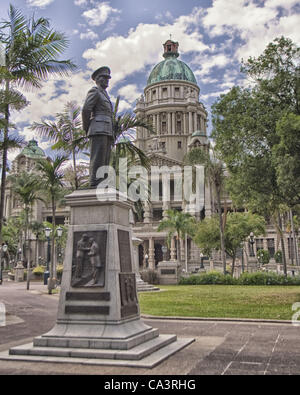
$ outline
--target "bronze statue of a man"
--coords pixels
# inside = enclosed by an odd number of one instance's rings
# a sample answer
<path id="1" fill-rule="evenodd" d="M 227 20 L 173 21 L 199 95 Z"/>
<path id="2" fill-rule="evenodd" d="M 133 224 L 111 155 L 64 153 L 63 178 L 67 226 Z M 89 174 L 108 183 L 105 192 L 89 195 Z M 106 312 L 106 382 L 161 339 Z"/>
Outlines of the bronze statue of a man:
<path id="1" fill-rule="evenodd" d="M 83 128 L 90 140 L 90 188 L 96 188 L 102 178 L 97 177 L 97 170 L 103 166 L 109 166 L 110 154 L 114 142 L 113 123 L 113 107 L 106 90 L 109 84 L 109 79 L 111 79 L 110 70 L 108 67 L 104 66 L 96 70 L 92 75 L 92 79 L 96 82 L 96 86 L 89 90 L 82 111 L 82 116 Z"/>

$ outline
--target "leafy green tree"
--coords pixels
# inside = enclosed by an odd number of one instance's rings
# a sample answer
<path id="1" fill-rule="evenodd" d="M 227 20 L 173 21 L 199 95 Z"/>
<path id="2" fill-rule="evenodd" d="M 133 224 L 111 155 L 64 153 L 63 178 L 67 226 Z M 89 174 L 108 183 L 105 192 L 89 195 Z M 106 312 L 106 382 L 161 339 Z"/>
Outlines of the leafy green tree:
<path id="1" fill-rule="evenodd" d="M 3 242 L 5 242 L 8 246 L 8 248 L 10 255 L 17 257 L 18 249 L 20 246 L 20 242 L 22 234 L 24 230 L 24 215 L 21 216 L 8 218 L 4 223 L 3 230 Z"/>
<path id="2" fill-rule="evenodd" d="M 224 275 L 226 272 L 226 258 L 225 251 L 224 236 L 225 218 L 223 218 L 222 213 L 221 198 L 224 193 L 225 179 L 225 170 L 224 165 L 218 156 L 217 151 L 213 150 L 205 151 L 200 148 L 194 148 L 187 154 L 185 159 L 187 163 L 194 165 L 202 164 L 205 168 L 205 176 L 206 182 L 212 186 L 214 190 L 217 202 L 217 206 L 219 222 L 219 227 L 221 246 L 221 256 L 223 267 Z"/>
<path id="3" fill-rule="evenodd" d="M 228 213 L 224 233 L 224 244 L 226 253 L 232 258 L 232 276 L 234 272 L 235 264 L 238 251 L 247 240 L 251 231 L 256 237 L 265 233 L 265 221 L 263 217 L 250 213 L 241 213 L 237 212 L 235 213 Z M 201 222 L 197 223 L 195 227 L 195 231 L 193 239 L 196 244 L 201 248 L 204 254 L 210 255 L 213 249 L 220 250 L 221 246 L 218 218 L 214 216 L 210 218 L 206 218 Z"/>
<path id="4" fill-rule="evenodd" d="M 300 115 L 290 113 L 283 116 L 276 124 L 276 134 L 278 138 L 278 144 L 275 144 L 272 148 L 272 156 L 274 165 L 276 170 L 277 182 L 278 186 L 289 207 L 292 207 L 300 204 L 300 156 Z"/>
<path id="5" fill-rule="evenodd" d="M 4 198 L 6 183 L 7 153 L 7 140 L 9 136 L 11 108 L 15 108 L 11 95 L 15 95 L 17 104 L 21 110 L 27 104 L 26 99 L 15 89 L 19 87 L 26 89 L 40 88 L 42 83 L 51 75 L 66 76 L 70 71 L 75 69 L 75 65 L 69 60 L 57 60 L 68 46 L 68 42 L 64 34 L 55 31 L 51 28 L 49 20 L 41 17 L 37 19 L 33 16 L 29 18 L 25 17 L 21 11 L 10 5 L 7 20 L 3 20 L 0 24 L 0 41 L 4 47 L 5 63 L 0 69 L 0 80 L 4 88 L 2 92 L 6 97 L 4 108 L 4 124 L 3 131 L 4 147 L 3 152 L 0 203 L 0 236 L 2 232 L 4 205 Z"/>
<path id="6" fill-rule="evenodd" d="M 30 227 L 30 212 L 34 203 L 38 200 L 45 201 L 41 196 L 40 185 L 40 179 L 36 174 L 24 172 L 17 176 L 11 176 L 10 179 L 12 182 L 12 187 L 13 193 L 17 195 L 23 204 L 24 205 L 25 221 L 25 250 L 27 265 L 28 274 L 27 277 L 27 291 L 30 287 L 30 247 L 28 244 L 28 231 Z"/>
<path id="7" fill-rule="evenodd" d="M 55 143 L 52 147 L 52 149 L 61 150 L 67 155 L 72 155 L 74 180 L 75 189 L 79 189 L 79 182 L 77 172 L 76 158 L 80 151 L 87 147 L 88 144 L 85 132 L 82 128 L 81 113 L 80 107 L 74 102 L 68 102 L 65 107 L 63 113 L 56 113 L 56 122 L 47 122 L 45 121 L 40 123 L 34 122 L 31 128 L 39 132 L 41 136 L 49 139 Z"/>
<path id="8" fill-rule="evenodd" d="M 158 228 L 158 232 L 164 231 L 168 231 L 168 236 L 167 241 L 169 246 L 173 237 L 177 237 L 176 238 L 177 261 L 181 262 L 180 241 L 181 240 L 183 241 L 186 235 L 191 235 L 193 231 L 193 227 L 194 219 L 190 214 L 181 211 L 169 209 L 167 212 L 167 218 L 163 219 L 159 224 Z"/>
<path id="9" fill-rule="evenodd" d="M 130 112 L 126 112 L 122 114 L 118 114 L 119 107 L 119 103 L 120 97 L 118 97 L 115 104 L 113 114 L 113 130 L 115 138 L 115 146 L 114 153 L 111 159 L 111 165 L 117 166 L 118 159 L 121 157 L 126 157 L 130 158 L 132 163 L 138 161 L 139 164 L 147 169 L 149 166 L 149 160 L 143 151 L 136 147 L 133 141 L 127 136 L 132 134 L 136 128 L 144 128 L 152 133 L 154 133 L 153 125 L 146 120 L 138 117 L 134 114 Z"/>
<path id="10" fill-rule="evenodd" d="M 247 62 L 243 63 L 242 70 L 248 78 L 254 79 L 254 86 L 250 88 L 233 87 L 229 93 L 220 97 L 212 107 L 213 123 L 213 131 L 212 136 L 216 142 L 216 149 L 221 152 L 230 176 L 227 183 L 227 187 L 234 202 L 239 206 L 245 206 L 252 210 L 272 219 L 280 234 L 283 254 L 284 268 L 286 275 L 286 262 L 285 258 L 281 216 L 280 212 L 282 205 L 288 203 L 285 195 L 279 186 L 277 169 L 273 156 L 273 148 L 280 143 L 280 137 L 276 132 L 276 124 L 288 113 L 299 114 L 299 61 L 300 49 L 290 40 L 282 37 L 269 44 L 263 54 L 257 58 L 249 58 Z"/>
<path id="11" fill-rule="evenodd" d="M 69 166 L 64 169 L 64 182 L 67 188 L 73 191 L 74 190 L 76 189 L 75 179 L 77 179 L 77 182 L 78 188 L 88 188 L 89 182 L 89 167 L 88 163 L 80 163 L 76 165 L 76 172 L 74 172 L 74 169 L 72 165 Z"/>
<path id="12" fill-rule="evenodd" d="M 52 161 L 50 158 L 46 159 L 41 159 L 37 161 L 37 169 L 41 175 L 41 186 L 48 195 L 51 203 L 52 213 L 52 231 L 51 238 L 52 236 L 51 251 L 50 276 L 48 283 L 48 291 L 50 295 L 54 286 L 54 263 L 55 245 L 56 213 L 56 209 L 57 201 L 62 197 L 64 190 L 64 186 L 63 182 L 64 174 L 62 170 L 62 165 L 67 161 L 67 157 L 58 155 Z"/>
<path id="13" fill-rule="evenodd" d="M 39 240 L 44 240 L 45 232 L 45 228 L 43 224 L 43 223 L 36 221 L 32 221 L 29 226 L 29 228 L 36 238 L 35 260 L 35 265 L 38 266 L 39 264 L 38 259 L 39 253 L 38 255 Z"/>

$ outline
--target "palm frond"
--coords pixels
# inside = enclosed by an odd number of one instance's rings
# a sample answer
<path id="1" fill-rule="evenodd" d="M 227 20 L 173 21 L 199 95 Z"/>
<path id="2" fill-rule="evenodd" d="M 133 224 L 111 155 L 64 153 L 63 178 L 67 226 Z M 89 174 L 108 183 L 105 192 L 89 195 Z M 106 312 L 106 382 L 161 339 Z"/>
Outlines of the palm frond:
<path id="1" fill-rule="evenodd" d="M 12 89 L 8 90 L 0 90 L 0 112 L 4 112 L 7 105 L 12 109 L 19 111 L 25 108 L 29 103 L 26 99 L 24 95 L 17 91 Z"/>

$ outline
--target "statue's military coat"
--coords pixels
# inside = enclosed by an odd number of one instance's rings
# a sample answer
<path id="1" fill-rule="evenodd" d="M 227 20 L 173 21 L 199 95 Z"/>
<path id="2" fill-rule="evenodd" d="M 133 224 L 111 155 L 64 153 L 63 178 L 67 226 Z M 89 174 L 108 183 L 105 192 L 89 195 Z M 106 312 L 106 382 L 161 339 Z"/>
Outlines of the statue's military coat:
<path id="1" fill-rule="evenodd" d="M 94 188 L 97 186 L 102 178 L 98 178 L 98 170 L 104 166 L 108 166 L 110 157 L 111 148 L 114 142 L 113 123 L 113 106 L 106 91 L 100 87 L 96 86 L 89 90 L 87 97 L 82 110 L 82 118 L 83 128 L 86 132 L 90 140 L 90 187 Z"/>
<path id="2" fill-rule="evenodd" d="M 86 132 L 88 137 L 100 135 L 104 135 L 109 136 L 113 138 L 113 125 L 112 121 L 113 107 L 108 95 L 105 90 L 98 87 L 94 87 L 88 91 L 87 97 L 82 110 L 82 116 L 83 128 Z"/>

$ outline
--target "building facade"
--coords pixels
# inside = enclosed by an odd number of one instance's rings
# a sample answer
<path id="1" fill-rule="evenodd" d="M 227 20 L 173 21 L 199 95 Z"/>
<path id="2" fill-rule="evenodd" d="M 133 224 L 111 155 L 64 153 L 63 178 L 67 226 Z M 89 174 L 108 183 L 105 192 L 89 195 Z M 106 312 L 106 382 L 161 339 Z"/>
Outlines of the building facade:
<path id="1" fill-rule="evenodd" d="M 154 67 L 149 77 L 143 94 L 137 102 L 135 112 L 138 117 L 144 118 L 153 124 L 155 133 L 153 134 L 143 128 L 137 129 L 136 142 L 137 147 L 144 151 L 150 160 L 153 174 L 153 166 L 160 169 L 156 175 L 151 174 L 151 179 L 156 178 L 159 186 L 159 199 L 151 200 L 144 204 L 144 215 L 143 222 L 137 222 L 134 228 L 135 235 L 144 241 L 140 248 L 140 264 L 145 264 L 145 256 L 148 256 L 149 269 L 155 269 L 158 262 L 162 260 L 162 246 L 166 246 L 167 233 L 158 233 L 157 228 L 160 221 L 167 216 L 167 209 L 173 209 L 190 212 L 196 216 L 210 216 L 212 212 L 213 199 L 209 185 L 204 187 L 205 203 L 202 213 L 193 211 L 193 207 L 184 200 L 181 194 L 176 194 L 176 172 L 182 175 L 185 156 L 192 147 L 201 147 L 206 151 L 209 147 L 209 141 L 207 137 L 207 112 L 203 104 L 199 100 L 200 90 L 193 73 L 187 64 L 179 60 L 179 43 L 169 40 L 163 45 L 164 51 L 163 55 L 164 60 Z M 189 266 L 198 265 L 200 250 L 188 239 L 181 246 L 182 260 L 188 259 Z M 172 260 L 176 259 L 175 239 L 172 244 L 167 256 Z M 163 176 L 169 172 L 169 179 Z"/>
<path id="2" fill-rule="evenodd" d="M 151 201 L 144 203 L 144 210 L 143 221 L 136 222 L 134 228 L 135 235 L 144 241 L 139 248 L 139 259 L 140 267 L 155 269 L 163 257 L 162 247 L 167 245 L 167 233 L 156 231 L 161 220 L 165 218 L 167 209 L 175 209 L 189 212 L 199 219 L 210 216 L 217 211 L 211 186 L 205 183 L 204 190 L 204 206 L 201 211 L 193 210 L 182 197 L 176 201 L 174 189 L 175 168 L 183 169 L 185 156 L 192 147 L 200 147 L 204 150 L 208 150 L 210 144 L 207 135 L 207 111 L 199 99 L 200 89 L 190 67 L 179 59 L 179 43 L 169 40 L 163 45 L 164 50 L 163 54 L 164 60 L 155 66 L 150 74 L 143 94 L 137 101 L 135 112 L 137 116 L 148 119 L 153 125 L 156 133 L 152 134 L 144 129 L 137 129 L 136 145 L 145 152 L 151 162 L 151 166 L 159 167 L 161 171 L 158 175 L 160 200 Z M 259 249 L 268 250 L 272 259 L 276 251 L 281 248 L 279 235 L 271 224 L 267 224 L 267 234 L 255 239 L 254 248 L 255 255 Z M 200 263 L 201 252 L 189 238 L 181 243 L 181 261 L 186 263 L 188 271 L 193 271 Z M 292 247 L 293 241 L 290 233 L 286 232 L 284 239 L 287 264 L 295 262 L 295 255 Z M 175 240 L 173 238 L 171 247 L 168 251 L 168 259 L 175 260 L 176 256 Z M 243 259 L 247 262 L 250 253 L 250 243 L 245 243 Z M 227 210 L 231 211 L 231 202 L 228 198 L 221 203 Z M 165 182 L 162 173 L 170 172 L 170 182 Z M 216 253 L 213 258 L 217 261 L 222 259 Z M 288 222 L 288 218 L 284 218 L 284 229 Z"/>

